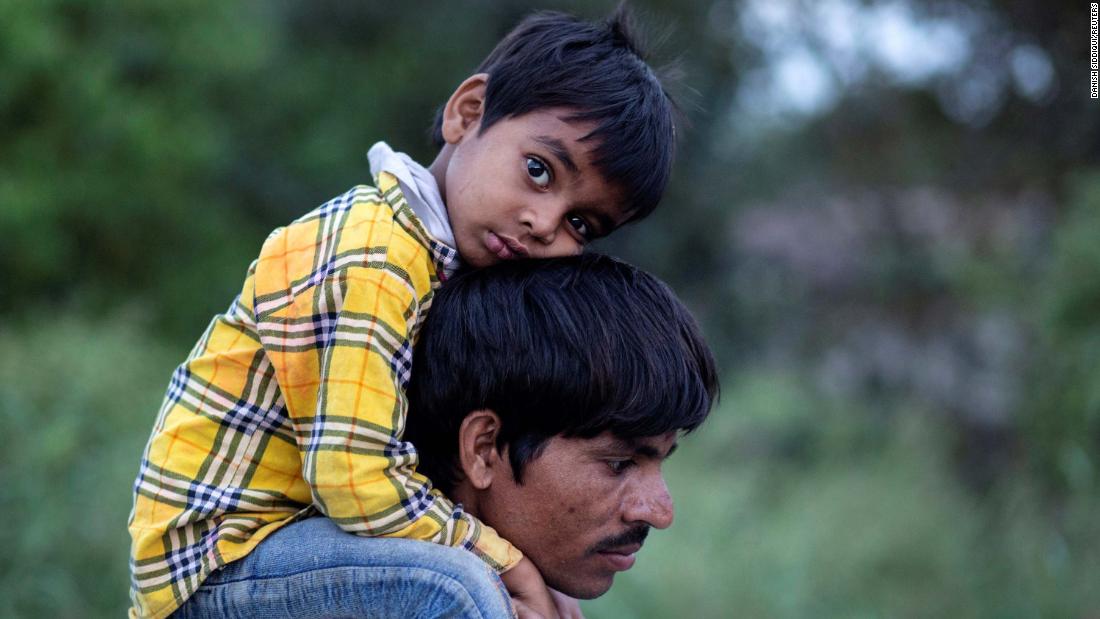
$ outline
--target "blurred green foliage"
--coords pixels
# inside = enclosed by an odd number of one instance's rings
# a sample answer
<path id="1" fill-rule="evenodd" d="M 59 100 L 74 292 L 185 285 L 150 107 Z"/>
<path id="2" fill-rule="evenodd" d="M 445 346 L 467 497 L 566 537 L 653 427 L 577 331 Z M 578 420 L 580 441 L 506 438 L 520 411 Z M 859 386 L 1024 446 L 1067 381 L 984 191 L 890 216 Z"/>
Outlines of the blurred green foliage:
<path id="1" fill-rule="evenodd" d="M 0 617 L 83 617 L 124 615 L 126 604 L 128 535 L 125 526 L 131 503 L 131 486 L 146 438 L 164 390 L 163 382 L 178 361 L 179 350 L 170 350 L 149 337 L 150 327 L 131 309 L 109 320 L 88 320 L 57 314 L 45 325 L 29 322 L 10 323 L 0 337 L 0 436 L 5 436 L 5 452 L 0 471 L 0 509 L 6 521 L 0 532 L 0 542 L 7 550 L 7 558 L 0 567 Z"/>
<path id="2" fill-rule="evenodd" d="M 1034 370 L 1035 397 L 1025 411 L 1023 435 L 1032 447 L 1038 465 L 1057 490 L 1072 493 L 1087 493 L 1097 488 L 1100 460 L 1100 353 L 1100 235 L 1100 173 L 1076 176 L 1071 187 L 1066 216 L 1054 240 L 1049 275 L 1040 289 L 1038 361 Z"/>
<path id="3" fill-rule="evenodd" d="M 1100 613 L 1100 524 L 1100 244 L 1100 117 L 1081 76 L 1087 51 L 1083 9 L 1040 2 L 763 2 L 759 0 L 654 0 L 635 3 L 649 25 L 673 24 L 655 58 L 678 58 L 687 77 L 676 91 L 689 120 L 664 206 L 600 246 L 664 277 L 697 313 L 725 376 L 721 406 L 668 465 L 678 524 L 652 536 L 635 569 L 621 576 L 608 596 L 584 605 L 589 616 L 1076 617 Z M 8 444 L 0 466 L 0 506 L 9 521 L 0 538 L 10 557 L 0 570 L 0 617 L 120 616 L 127 605 L 126 518 L 140 453 L 170 373 L 213 314 L 227 306 L 266 233 L 367 176 L 366 149 L 379 138 L 427 163 L 434 155 L 425 134 L 434 110 L 531 4 L 406 2 L 399 13 L 383 3 L 285 0 L 263 3 L 57 1 L 0 3 L 0 429 Z M 854 7 L 847 20 L 899 15 L 928 29 L 958 27 L 968 42 L 952 66 L 922 79 L 906 78 L 869 51 L 837 56 L 824 26 L 835 7 Z M 761 100 L 791 49 L 820 61 L 837 94 L 809 113 L 784 106 L 798 90 Z M 612 4 L 575 1 L 549 5 L 590 17 L 605 15 Z"/>

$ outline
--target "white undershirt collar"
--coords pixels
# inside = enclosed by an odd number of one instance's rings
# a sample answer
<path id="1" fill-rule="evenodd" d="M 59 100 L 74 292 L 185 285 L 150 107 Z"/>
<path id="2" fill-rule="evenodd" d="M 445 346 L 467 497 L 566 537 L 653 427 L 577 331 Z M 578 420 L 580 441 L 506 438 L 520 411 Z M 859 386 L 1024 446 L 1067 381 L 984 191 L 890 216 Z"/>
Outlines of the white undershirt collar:
<path id="1" fill-rule="evenodd" d="M 383 171 L 392 174 L 397 180 L 410 207 L 432 237 L 451 248 L 457 249 L 447 211 L 434 176 L 424 167 L 413 160 L 404 153 L 395 151 L 383 140 L 373 145 L 367 153 L 372 176 L 376 178 Z"/>

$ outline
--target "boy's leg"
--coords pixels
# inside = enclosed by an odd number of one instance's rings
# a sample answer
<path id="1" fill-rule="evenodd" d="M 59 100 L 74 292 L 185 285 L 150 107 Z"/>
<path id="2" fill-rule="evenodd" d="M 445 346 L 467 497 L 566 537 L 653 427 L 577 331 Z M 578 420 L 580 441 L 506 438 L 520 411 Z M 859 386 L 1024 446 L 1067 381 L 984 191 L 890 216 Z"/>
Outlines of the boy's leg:
<path id="1" fill-rule="evenodd" d="M 486 564 L 468 551 L 415 540 L 358 537 L 342 531 L 330 519 L 315 517 L 285 526 L 260 543 L 249 555 L 214 573 L 172 617 L 184 619 L 217 618 L 341 618 L 345 617 L 402 618 L 471 617 L 484 619 L 513 616 L 510 600 L 498 576 Z"/>

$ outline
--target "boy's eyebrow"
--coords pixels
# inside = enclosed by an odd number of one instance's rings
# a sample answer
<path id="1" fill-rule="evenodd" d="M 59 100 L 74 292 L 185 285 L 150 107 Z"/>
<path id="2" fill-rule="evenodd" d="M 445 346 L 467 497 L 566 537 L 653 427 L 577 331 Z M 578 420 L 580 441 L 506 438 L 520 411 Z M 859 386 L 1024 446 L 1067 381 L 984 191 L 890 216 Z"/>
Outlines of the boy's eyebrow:
<path id="1" fill-rule="evenodd" d="M 534 139 L 551 151 L 551 152 L 571 173 L 576 174 L 579 172 L 579 168 L 574 161 L 564 143 L 559 139 L 549 136 L 536 136 Z"/>

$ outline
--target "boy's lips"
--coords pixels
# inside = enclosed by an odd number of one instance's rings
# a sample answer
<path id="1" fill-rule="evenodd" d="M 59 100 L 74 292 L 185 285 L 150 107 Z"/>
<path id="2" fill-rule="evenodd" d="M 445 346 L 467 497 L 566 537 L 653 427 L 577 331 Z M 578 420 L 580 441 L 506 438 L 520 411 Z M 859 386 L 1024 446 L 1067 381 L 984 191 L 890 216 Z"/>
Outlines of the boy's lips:
<path id="1" fill-rule="evenodd" d="M 527 248 L 516 240 L 506 236 L 498 235 L 491 231 L 487 231 L 485 245 L 488 251 L 503 260 L 526 257 L 529 255 Z"/>

